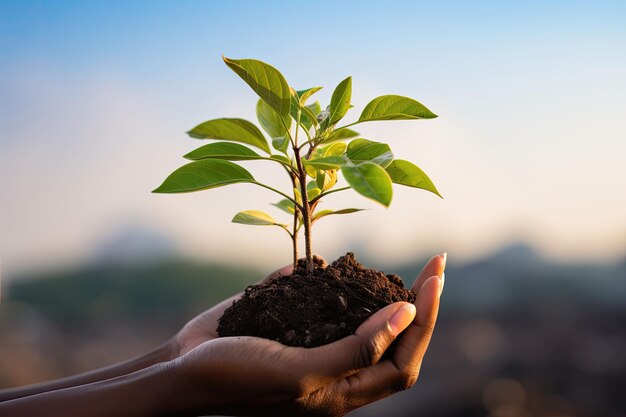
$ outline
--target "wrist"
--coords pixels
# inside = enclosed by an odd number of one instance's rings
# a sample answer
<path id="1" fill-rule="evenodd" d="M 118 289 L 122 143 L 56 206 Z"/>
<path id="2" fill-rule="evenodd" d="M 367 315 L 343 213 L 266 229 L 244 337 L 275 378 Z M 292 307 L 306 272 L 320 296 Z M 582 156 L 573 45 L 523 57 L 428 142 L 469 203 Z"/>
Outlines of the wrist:
<path id="1" fill-rule="evenodd" d="M 111 415 L 122 415 L 130 417 L 165 416 L 185 416 L 191 414 L 185 411 L 189 409 L 186 399 L 186 389 L 177 376 L 176 360 L 155 364 L 136 372 L 103 381 L 42 393 L 0 403 L 0 415 L 44 415 L 52 417 L 66 417 L 68 408 L 72 410 L 72 415 L 84 417 Z"/>
<path id="2" fill-rule="evenodd" d="M 166 362 L 160 363 L 149 368 L 141 378 L 142 380 L 135 385 L 143 388 L 136 392 L 142 396 L 145 406 L 142 408 L 147 411 L 146 415 L 157 416 L 189 416 L 193 415 L 194 405 L 191 399 L 192 392 L 186 379 L 183 377 L 180 360 L 174 360 Z M 145 387 L 150 387 L 150 389 L 145 389 Z"/>
<path id="3" fill-rule="evenodd" d="M 223 369 L 219 370 L 198 360 L 197 356 L 188 354 L 171 361 L 167 366 L 167 385 L 171 393 L 171 398 L 175 400 L 175 404 L 165 404 L 170 409 L 176 409 L 179 414 L 175 416 L 220 415 L 232 415 L 233 405 L 237 403 L 241 394 L 240 390 L 232 391 L 230 388 L 228 371 Z"/>

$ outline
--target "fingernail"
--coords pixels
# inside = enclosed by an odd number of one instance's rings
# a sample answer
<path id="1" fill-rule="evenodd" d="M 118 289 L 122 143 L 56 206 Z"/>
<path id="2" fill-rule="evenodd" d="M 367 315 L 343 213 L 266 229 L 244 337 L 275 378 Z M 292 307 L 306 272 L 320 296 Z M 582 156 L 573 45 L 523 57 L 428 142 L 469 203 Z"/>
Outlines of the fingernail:
<path id="1" fill-rule="evenodd" d="M 439 255 L 442 259 L 442 263 L 441 268 L 439 272 L 439 276 L 443 276 L 442 275 L 444 272 L 446 266 L 447 260 L 447 252 L 445 252 Z"/>
<path id="2" fill-rule="evenodd" d="M 445 272 L 443 272 L 440 279 L 441 283 L 440 284 L 440 297 L 441 295 L 444 287 L 445 281 Z"/>
<path id="3" fill-rule="evenodd" d="M 403 306 L 397 310 L 388 322 L 388 326 L 391 333 L 394 337 L 398 335 L 405 329 L 408 327 L 415 317 L 416 313 L 416 306 L 410 303 L 408 303 Z"/>

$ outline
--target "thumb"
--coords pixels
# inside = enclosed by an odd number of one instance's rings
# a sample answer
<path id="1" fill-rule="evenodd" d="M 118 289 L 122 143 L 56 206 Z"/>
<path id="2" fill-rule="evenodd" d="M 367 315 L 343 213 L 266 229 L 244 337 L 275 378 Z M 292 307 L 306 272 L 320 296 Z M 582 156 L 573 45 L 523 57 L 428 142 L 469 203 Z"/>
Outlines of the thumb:
<path id="1" fill-rule="evenodd" d="M 405 302 L 398 302 L 387 306 L 370 316 L 364 323 L 360 325 L 355 334 L 348 336 L 333 343 L 316 348 L 308 349 L 311 355 L 311 361 L 308 362 L 312 368 L 313 373 L 320 375 L 336 378 L 352 374 L 360 369 L 376 364 L 381 358 L 385 351 L 400 333 L 410 325 L 416 314 L 416 309 L 413 304 Z"/>

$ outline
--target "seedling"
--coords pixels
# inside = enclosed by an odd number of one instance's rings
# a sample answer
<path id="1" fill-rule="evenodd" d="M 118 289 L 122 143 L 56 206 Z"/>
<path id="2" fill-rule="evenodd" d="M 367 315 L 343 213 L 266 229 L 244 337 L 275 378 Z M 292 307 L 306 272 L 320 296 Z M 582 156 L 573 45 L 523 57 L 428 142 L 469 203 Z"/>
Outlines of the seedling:
<path id="1" fill-rule="evenodd" d="M 290 225 L 280 222 L 264 212 L 256 210 L 241 211 L 233 217 L 232 222 L 260 226 L 276 226 L 285 230 L 292 240 L 294 268 L 298 258 L 298 233 L 304 231 L 307 273 L 312 270 L 311 227 L 318 221 L 328 216 L 354 213 L 362 209 L 346 208 L 338 210 L 317 210 L 323 198 L 333 193 L 351 189 L 385 206 L 389 206 L 392 199 L 392 183 L 423 189 L 441 196 L 432 181 L 417 165 L 405 160 L 395 158 L 388 144 L 362 138 L 350 127 L 362 123 L 375 121 L 432 119 L 437 116 L 416 100 L 398 95 L 386 95 L 375 98 L 367 104 L 355 122 L 338 127 L 337 125 L 351 108 L 352 80 L 349 76 L 335 88 L 329 105 L 323 110 L 319 102 L 310 100 L 322 87 L 294 90 L 277 69 L 261 61 L 250 59 L 235 60 L 223 57 L 224 62 L 252 88 L 260 98 L 256 106 L 256 113 L 260 127 L 270 136 L 272 148 L 259 128 L 249 121 L 238 118 L 223 118 L 206 121 L 187 132 L 191 138 L 221 140 L 203 146 L 183 156 L 193 162 L 186 164 L 169 175 L 154 193 L 183 193 L 215 188 L 237 183 L 251 183 L 273 191 L 284 198 L 273 204 L 291 216 Z M 262 160 L 282 165 L 288 177 L 292 189 L 288 193 L 257 181 L 250 172 L 233 161 Z M 339 170 L 346 182 L 346 186 L 337 187 Z"/>

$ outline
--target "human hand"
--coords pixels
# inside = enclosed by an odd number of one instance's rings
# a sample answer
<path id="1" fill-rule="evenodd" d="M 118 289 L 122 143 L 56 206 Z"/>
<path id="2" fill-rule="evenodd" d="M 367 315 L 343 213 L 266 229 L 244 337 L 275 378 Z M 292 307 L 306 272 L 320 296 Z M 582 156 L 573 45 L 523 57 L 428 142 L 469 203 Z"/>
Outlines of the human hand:
<path id="1" fill-rule="evenodd" d="M 340 416 L 356 408 L 412 386 L 415 382 L 435 325 L 446 255 L 432 257 L 416 280 L 413 289 L 419 294 L 414 305 L 402 302 L 387 306 L 373 315 L 357 329 L 356 333 L 333 343 L 312 349 L 289 347 L 270 340 L 251 337 L 211 337 L 187 351 L 176 361 L 177 375 L 184 385 L 181 405 L 191 413 L 217 413 L 233 415 L 303 415 Z M 393 354 L 389 359 L 381 360 L 383 353 L 403 330 Z M 204 326 L 213 320 L 209 309 L 202 322 Z M 188 338 L 197 342 L 201 338 Z"/>
<path id="2" fill-rule="evenodd" d="M 171 355 L 170 359 L 174 359 L 185 354 L 201 344 L 214 339 L 218 337 L 217 331 L 218 321 L 226 309 L 232 305 L 234 301 L 240 298 L 243 294 L 241 292 L 230 297 L 209 309 L 203 312 L 188 322 L 174 338 L 171 342 Z M 289 275 L 293 270 L 293 265 L 290 264 L 275 271 L 262 280 L 256 283 L 258 284 L 272 278 L 285 275 Z M 322 265 L 326 265 L 326 261 L 320 256 L 314 255 L 315 262 Z"/>

